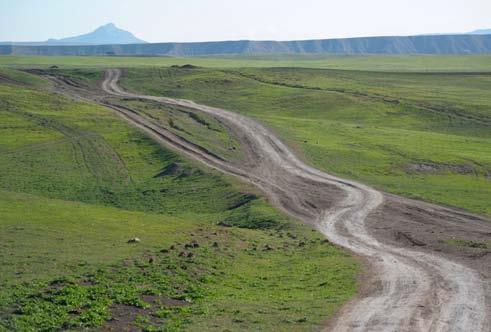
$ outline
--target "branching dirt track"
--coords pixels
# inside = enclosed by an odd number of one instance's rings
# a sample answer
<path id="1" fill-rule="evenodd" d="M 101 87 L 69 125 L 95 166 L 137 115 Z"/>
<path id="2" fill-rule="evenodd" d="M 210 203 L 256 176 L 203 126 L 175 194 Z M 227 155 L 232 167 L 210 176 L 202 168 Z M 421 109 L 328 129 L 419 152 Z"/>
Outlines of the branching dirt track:
<path id="1" fill-rule="evenodd" d="M 174 134 L 133 110 L 105 102 L 98 101 L 114 109 L 129 122 L 140 128 L 153 138 L 214 168 L 254 183 L 264 191 L 273 204 L 292 215 L 317 227 L 330 241 L 366 258 L 369 268 L 364 284 L 368 285 L 357 298 L 346 305 L 325 330 L 334 331 L 489 331 L 489 305 L 488 297 L 489 278 L 487 269 L 456 255 L 436 254 L 431 248 L 411 234 L 418 227 L 412 226 L 410 231 L 402 229 L 411 221 L 404 222 L 403 218 L 410 219 L 418 210 L 419 218 L 441 227 L 454 227 L 457 232 L 471 232 L 472 227 L 479 227 L 478 235 L 489 239 L 491 228 L 488 222 L 482 218 L 459 211 L 383 194 L 365 185 L 330 175 L 308 166 L 300 160 L 269 130 L 254 120 L 229 111 L 197 104 L 192 101 L 134 94 L 122 90 L 117 84 L 121 74 L 120 69 L 107 70 L 101 87 L 107 94 L 127 98 L 144 99 L 181 107 L 211 115 L 228 126 L 240 141 L 248 157 L 248 162 L 240 164 L 225 160 Z M 393 238 L 394 232 L 410 240 L 408 244 Z M 392 219 L 402 221 L 395 224 Z"/>

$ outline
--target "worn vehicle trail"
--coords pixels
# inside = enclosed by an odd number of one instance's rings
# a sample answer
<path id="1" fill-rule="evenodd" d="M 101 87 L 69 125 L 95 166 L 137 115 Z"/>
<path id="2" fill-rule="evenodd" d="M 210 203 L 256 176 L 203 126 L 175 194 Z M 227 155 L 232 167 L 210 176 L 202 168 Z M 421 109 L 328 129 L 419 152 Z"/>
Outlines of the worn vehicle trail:
<path id="1" fill-rule="evenodd" d="M 486 308 L 486 283 L 478 272 L 462 264 L 441 256 L 430 253 L 383 243 L 376 239 L 367 228 L 366 221 L 369 214 L 377 209 L 384 201 L 383 194 L 363 184 L 333 176 L 308 166 L 300 160 L 270 131 L 256 121 L 229 111 L 197 104 L 191 101 L 141 95 L 124 91 L 117 84 L 121 74 L 120 70 L 113 69 L 106 71 L 102 87 L 105 92 L 114 96 L 151 100 L 208 114 L 227 125 L 239 139 L 248 157 L 248 161 L 240 164 L 225 160 L 178 136 L 132 110 L 120 106 L 105 104 L 117 111 L 128 121 L 145 131 L 154 138 L 212 167 L 254 183 L 264 191 L 273 204 L 294 216 L 317 227 L 330 241 L 366 258 L 370 268 L 370 287 L 345 307 L 329 325 L 328 330 L 339 331 L 488 331 L 489 325 Z"/>

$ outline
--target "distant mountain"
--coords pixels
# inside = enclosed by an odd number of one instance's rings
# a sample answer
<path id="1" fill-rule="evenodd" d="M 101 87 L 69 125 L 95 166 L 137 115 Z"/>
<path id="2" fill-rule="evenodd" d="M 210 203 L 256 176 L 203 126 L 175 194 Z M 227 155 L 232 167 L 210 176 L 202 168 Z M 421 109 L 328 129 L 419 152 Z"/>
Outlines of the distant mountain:
<path id="1" fill-rule="evenodd" d="M 109 23 L 96 29 L 93 32 L 73 37 L 65 38 L 57 40 L 53 39 L 48 40 L 46 43 L 52 45 L 60 44 L 67 45 L 94 45 L 117 44 L 142 44 L 147 42 L 137 38 L 131 33 L 127 31 L 117 28 L 113 23 Z"/>
<path id="2" fill-rule="evenodd" d="M 295 41 L 251 41 L 247 40 L 237 41 L 186 43 L 156 43 L 120 45 L 46 46 L 0 45 L 0 54 L 23 55 L 115 55 L 135 56 L 198 56 L 236 54 L 250 55 L 255 54 L 271 54 L 275 53 L 290 54 L 344 54 L 353 55 L 376 54 L 440 54 L 444 55 L 461 54 L 478 54 L 491 53 L 491 35 L 442 35 L 398 37 L 377 37 Z"/>
<path id="3" fill-rule="evenodd" d="M 0 42 L 0 45 L 12 45 L 35 46 L 71 45 L 101 45 L 136 44 L 144 44 L 146 42 L 136 37 L 131 33 L 127 31 L 118 28 L 112 22 L 96 29 L 92 32 L 78 36 L 59 39 L 50 39 L 44 42 Z"/>
<path id="4" fill-rule="evenodd" d="M 470 34 L 481 35 L 489 35 L 487 34 L 491 35 L 491 29 L 480 29 L 478 30 L 477 30 L 470 32 Z"/>

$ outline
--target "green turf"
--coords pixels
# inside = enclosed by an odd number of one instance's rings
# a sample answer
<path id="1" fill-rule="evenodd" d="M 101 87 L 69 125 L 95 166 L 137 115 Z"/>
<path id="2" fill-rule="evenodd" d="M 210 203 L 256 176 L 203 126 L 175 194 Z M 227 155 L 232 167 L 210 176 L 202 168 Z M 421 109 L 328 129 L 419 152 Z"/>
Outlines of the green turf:
<path id="1" fill-rule="evenodd" d="M 346 94 L 394 104 L 403 103 L 429 108 L 436 112 L 456 117 L 483 118 L 491 123 L 491 115 L 489 111 L 491 103 L 488 92 L 491 82 L 491 73 L 409 73 L 401 73 L 397 72 L 389 73 L 358 71 L 333 70 L 299 69 L 291 70 L 284 68 L 273 68 L 269 69 L 243 69 L 236 73 L 269 84 L 337 92 Z"/>
<path id="2" fill-rule="evenodd" d="M 58 56 L 0 56 L 0 66 L 29 67 L 47 67 L 55 65 L 63 68 L 68 67 L 72 68 L 89 67 L 158 67 L 175 65 L 192 64 L 197 66 L 221 68 L 254 67 L 294 67 L 384 71 L 404 71 L 425 72 L 429 71 L 444 72 L 491 72 L 491 55 L 457 56 L 440 56 L 422 55 L 400 56 L 347 56 L 325 55 L 279 55 L 235 56 L 178 58 L 172 57 L 88 57 L 72 56 L 68 57 Z"/>
<path id="3" fill-rule="evenodd" d="M 245 329 L 310 331 L 316 329 L 356 292 L 356 276 L 360 267 L 353 258 L 322 239 L 319 233 L 277 212 L 252 188 L 186 159 L 154 143 L 137 130 L 129 126 L 109 109 L 69 99 L 37 88 L 43 81 L 28 74 L 2 71 L 9 78 L 22 76 L 23 80 L 0 81 L 0 259 L 0 330 L 33 330 L 40 331 L 90 329 L 109 324 L 112 316 L 122 319 L 114 310 L 123 307 L 129 309 L 130 321 L 147 330 L 216 330 L 217 326 L 231 330 Z M 192 128 L 192 137 L 216 145 L 217 153 L 230 152 L 228 135 L 217 123 L 206 117 L 194 118 L 175 109 L 175 127 Z M 168 110 L 149 104 L 136 106 L 168 124 L 170 115 L 160 115 Z M 69 74 L 91 85 L 99 73 L 73 72 Z M 168 299 L 184 301 L 184 306 L 168 305 Z M 163 300 L 162 304 L 151 304 L 148 295 Z M 134 237 L 141 239 L 140 243 L 127 243 Z M 197 242 L 199 247 L 185 246 Z"/>
<path id="4" fill-rule="evenodd" d="M 487 74 L 449 73 L 442 74 L 386 73 L 290 68 L 225 70 L 161 68 L 161 69 L 130 69 L 121 83 L 128 89 L 149 94 L 191 99 L 206 104 L 238 111 L 263 121 L 275 130 L 301 154 L 316 166 L 337 174 L 360 180 L 384 190 L 430 201 L 459 207 L 478 213 L 491 214 L 489 203 L 491 188 L 489 177 L 491 173 L 491 121 L 490 104 L 491 76 Z"/>
<path id="5" fill-rule="evenodd" d="M 5 315 L 1 322 L 5 328 L 20 330 L 31 328 L 37 330 L 99 326 L 112 315 L 108 308 L 112 303 L 149 308 L 144 316 L 152 319 L 155 325 L 163 324 L 167 327 L 178 326 L 186 330 L 215 330 L 216 328 L 273 330 L 282 329 L 310 330 L 334 312 L 355 290 L 354 276 L 358 270 L 357 264 L 305 227 L 296 225 L 284 230 L 254 230 L 218 227 L 214 222 L 216 215 L 189 215 L 179 218 L 50 199 L 24 194 L 2 192 L 0 206 L 2 217 L 0 236 L 2 248 L 0 307 Z M 172 307 L 147 305 L 142 299 L 144 295 L 187 300 L 186 310 Z M 137 236 L 142 240 L 140 244 L 127 244 L 127 240 Z M 201 247 L 186 249 L 184 244 L 197 242 Z M 193 258 L 179 257 L 180 252 L 193 253 Z M 156 262 L 150 265 L 149 258 Z M 274 249 L 264 251 L 267 246 Z"/>

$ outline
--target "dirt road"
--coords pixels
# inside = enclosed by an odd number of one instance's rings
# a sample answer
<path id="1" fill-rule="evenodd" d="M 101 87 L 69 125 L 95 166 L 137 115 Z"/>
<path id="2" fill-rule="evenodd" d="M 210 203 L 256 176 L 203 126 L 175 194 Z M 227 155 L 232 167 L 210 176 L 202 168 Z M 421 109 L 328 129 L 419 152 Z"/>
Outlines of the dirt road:
<path id="1" fill-rule="evenodd" d="M 258 122 L 235 113 L 220 109 L 197 104 L 191 101 L 133 94 L 122 90 L 117 84 L 122 72 L 113 68 L 106 72 L 102 87 L 105 92 L 120 97 L 152 100 L 166 104 L 182 106 L 191 110 L 210 114 L 233 130 L 248 154 L 248 162 L 240 165 L 222 159 L 170 132 L 132 110 L 110 105 L 129 121 L 156 139 L 197 159 L 216 169 L 238 176 L 259 186 L 267 195 L 273 204 L 294 216 L 314 225 L 332 242 L 346 248 L 367 259 L 370 267 L 365 291 L 342 310 L 326 329 L 336 331 L 489 331 L 488 310 L 486 298 L 488 282 L 478 271 L 456 260 L 430 252 L 399 245 L 393 241 L 382 241 L 367 227 L 368 220 L 382 211 L 387 202 L 385 195 L 365 185 L 327 174 L 303 163 L 270 131 Z M 453 212 L 447 209 L 435 210 L 431 214 L 439 214 L 445 219 L 445 213 L 451 217 Z"/>

